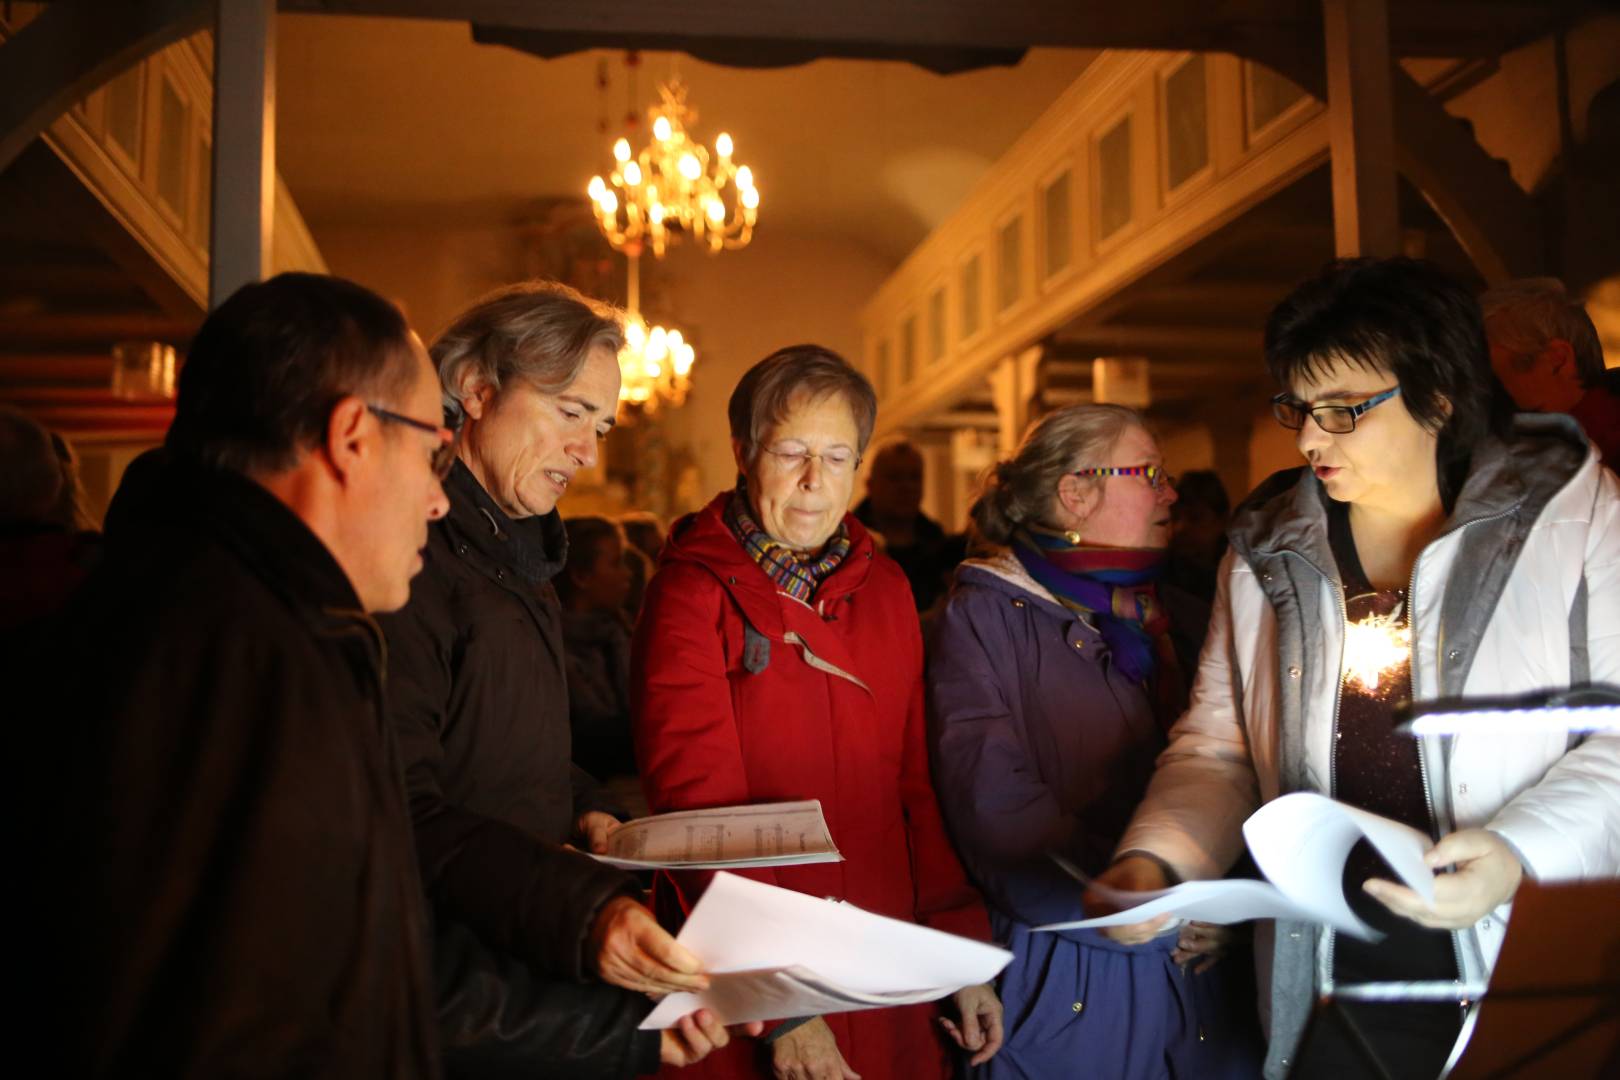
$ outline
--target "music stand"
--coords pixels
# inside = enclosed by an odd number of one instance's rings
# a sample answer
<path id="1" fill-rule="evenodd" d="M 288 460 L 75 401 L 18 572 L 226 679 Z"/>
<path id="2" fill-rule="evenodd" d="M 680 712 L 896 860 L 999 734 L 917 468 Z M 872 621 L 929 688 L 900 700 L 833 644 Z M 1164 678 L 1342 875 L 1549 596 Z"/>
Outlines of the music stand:
<path id="1" fill-rule="evenodd" d="M 1312 1067 L 1312 1046 L 1333 1024 L 1363 1058 L 1365 1077 L 1387 1080 L 1398 1073 L 1383 1063 L 1344 1005 L 1351 1002 L 1475 1002 L 1464 1020 L 1456 1051 L 1440 1075 L 1445 1080 L 1522 1080 L 1620 1076 L 1620 880 L 1542 884 L 1525 877 L 1516 893 L 1507 933 L 1487 987 L 1440 983 L 1340 984 L 1318 999 L 1289 1075 L 1304 1078 L 1322 1075 Z M 1512 698 L 1440 700 L 1403 706 L 1397 730 L 1414 735 L 1447 735 L 1485 730 L 1502 733 L 1554 730 L 1576 735 L 1620 729 L 1620 688 L 1597 685 Z"/>

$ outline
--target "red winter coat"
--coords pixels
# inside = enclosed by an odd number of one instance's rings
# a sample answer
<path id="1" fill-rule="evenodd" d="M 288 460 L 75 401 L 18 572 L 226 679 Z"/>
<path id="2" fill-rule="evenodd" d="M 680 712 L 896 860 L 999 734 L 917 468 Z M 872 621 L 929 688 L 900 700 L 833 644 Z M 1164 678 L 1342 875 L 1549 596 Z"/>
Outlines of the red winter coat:
<path id="1" fill-rule="evenodd" d="M 929 773 L 925 734 L 920 629 L 906 578 L 851 515 L 844 518 L 853 543 L 849 554 L 808 605 L 783 594 L 743 549 L 722 520 L 728 493 L 676 524 L 649 587 L 635 641 L 633 669 L 636 746 L 644 786 L 653 812 L 818 798 L 844 862 L 750 871 L 755 879 L 813 895 L 845 899 L 863 909 L 984 940 L 990 936 L 984 909 L 946 838 Z M 932 1005 L 826 1016 L 846 1062 L 866 1080 L 947 1075 Z M 685 1077 L 769 1077 L 769 1050 L 745 1037 L 679 1075 Z M 657 889 L 661 916 L 678 926 L 710 879 L 707 873 L 661 876 Z M 753 641 L 745 664 L 745 619 L 766 641 Z"/>

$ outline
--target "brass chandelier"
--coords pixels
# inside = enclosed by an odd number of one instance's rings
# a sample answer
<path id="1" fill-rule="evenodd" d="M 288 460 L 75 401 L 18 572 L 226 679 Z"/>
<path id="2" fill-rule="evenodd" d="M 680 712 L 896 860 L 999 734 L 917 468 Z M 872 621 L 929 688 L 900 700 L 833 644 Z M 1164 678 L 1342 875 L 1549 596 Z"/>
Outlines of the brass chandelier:
<path id="1" fill-rule="evenodd" d="M 646 415 L 655 412 L 662 401 L 675 408 L 683 404 L 690 388 L 690 375 L 695 362 L 695 350 L 678 329 L 655 325 L 649 327 L 639 310 L 639 256 L 629 255 L 628 260 L 628 299 L 625 323 L 625 344 L 618 357 L 621 376 L 620 402 L 630 406 L 639 406 Z"/>
<path id="2" fill-rule="evenodd" d="M 660 103 L 647 109 L 654 139 L 634 154 L 628 139 L 621 137 L 613 145 L 614 166 L 607 179 L 594 175 L 587 188 L 600 229 L 613 247 L 634 258 L 648 247 L 656 258 L 662 258 L 669 244 L 685 234 L 712 253 L 744 247 L 751 241 L 761 199 L 750 168 L 733 161 L 733 140 L 724 131 L 715 138 L 713 151 L 690 136 L 687 128 L 698 116 L 686 103 L 686 88 L 677 78 L 659 87 Z"/>

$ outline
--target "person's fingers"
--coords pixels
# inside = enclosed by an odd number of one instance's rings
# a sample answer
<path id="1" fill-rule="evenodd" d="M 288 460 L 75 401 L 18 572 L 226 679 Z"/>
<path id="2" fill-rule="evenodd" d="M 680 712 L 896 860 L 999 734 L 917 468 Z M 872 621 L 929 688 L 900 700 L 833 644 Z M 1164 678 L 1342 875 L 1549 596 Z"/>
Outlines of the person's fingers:
<path id="1" fill-rule="evenodd" d="M 1471 829 L 1449 834 L 1441 839 L 1425 854 L 1424 863 L 1432 869 L 1454 864 L 1463 864 L 1494 852 L 1490 834 L 1478 829 Z"/>
<path id="2" fill-rule="evenodd" d="M 696 1026 L 701 1034 L 709 1044 L 711 1050 L 722 1048 L 730 1043 L 730 1035 L 726 1028 L 709 1009 L 700 1009 L 694 1015 Z"/>
<path id="3" fill-rule="evenodd" d="M 1001 1048 L 1003 1041 L 1002 1016 L 1000 1010 L 992 1010 L 983 1017 L 985 1037 L 982 1049 L 970 1059 L 970 1065 L 975 1067 L 989 1061 Z"/>
<path id="4" fill-rule="evenodd" d="M 1438 913 L 1414 891 L 1402 885 L 1379 879 L 1370 879 L 1362 885 L 1366 892 L 1396 914 L 1427 927 L 1438 927 L 1442 922 Z"/>
<path id="5" fill-rule="evenodd" d="M 946 1017 L 939 1017 L 938 1022 L 941 1027 L 959 1047 L 966 1048 L 966 1044 L 962 1033 L 956 1024 Z"/>
<path id="6" fill-rule="evenodd" d="M 1193 967 L 1192 971 L 1194 975 L 1200 975 L 1214 967 L 1222 957 L 1216 956 L 1209 956 Z"/>
<path id="7" fill-rule="evenodd" d="M 764 1029 L 764 1025 L 762 1021 L 752 1021 L 742 1025 L 742 1030 L 748 1037 L 757 1038 L 763 1034 Z"/>
<path id="8" fill-rule="evenodd" d="M 976 1051 L 982 1048 L 984 1041 L 984 1033 L 981 1026 L 981 1019 L 973 1007 L 962 1009 L 961 1021 L 963 1045 L 966 1049 Z"/>

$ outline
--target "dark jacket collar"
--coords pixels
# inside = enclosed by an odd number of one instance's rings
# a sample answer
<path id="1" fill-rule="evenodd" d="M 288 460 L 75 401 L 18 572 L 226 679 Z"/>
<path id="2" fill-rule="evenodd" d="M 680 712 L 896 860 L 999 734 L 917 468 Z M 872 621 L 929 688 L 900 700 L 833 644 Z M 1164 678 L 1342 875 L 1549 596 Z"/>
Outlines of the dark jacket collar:
<path id="1" fill-rule="evenodd" d="M 158 534 L 190 523 L 223 543 L 279 594 L 298 604 L 319 610 L 361 611 L 361 604 L 347 575 L 327 547 L 290 508 L 263 486 L 235 472 L 205 468 L 160 448 L 144 454 L 131 464 L 108 516 L 106 537 L 109 553 L 151 540 Z"/>
<path id="2" fill-rule="evenodd" d="M 445 483 L 451 506 L 444 524 L 457 541 L 468 544 L 499 565 L 508 568 L 529 584 L 536 585 L 554 578 L 563 569 L 567 551 L 566 530 L 559 512 L 555 510 L 542 516 L 518 520 L 510 518 L 498 505 L 463 463 L 458 459 Z"/>

